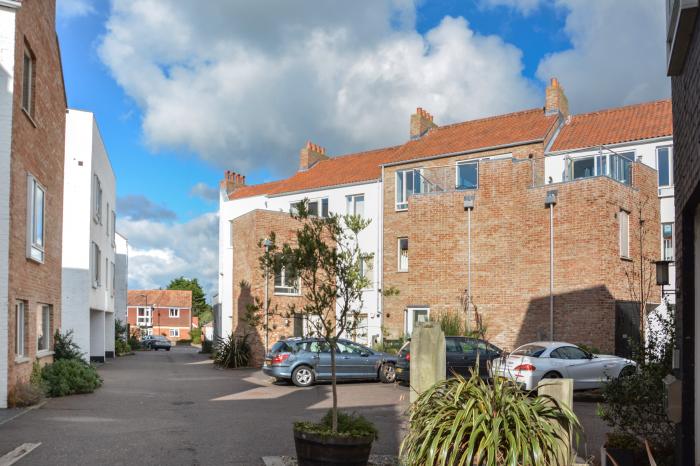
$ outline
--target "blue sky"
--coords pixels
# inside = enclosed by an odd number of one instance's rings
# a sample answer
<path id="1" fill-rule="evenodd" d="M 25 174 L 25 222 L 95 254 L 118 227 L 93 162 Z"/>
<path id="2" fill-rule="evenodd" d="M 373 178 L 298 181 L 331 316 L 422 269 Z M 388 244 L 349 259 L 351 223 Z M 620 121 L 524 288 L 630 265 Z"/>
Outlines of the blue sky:
<path id="1" fill-rule="evenodd" d="M 129 236 L 132 253 L 130 284 L 134 287 L 164 286 L 172 275 L 198 276 L 211 292 L 216 284 L 216 188 L 225 168 L 243 172 L 253 184 L 292 174 L 302 142 L 310 138 L 336 154 L 402 142 L 411 110 L 423 105 L 441 124 L 541 105 L 546 78 L 557 74 L 567 92 L 575 113 L 669 96 L 669 85 L 663 73 L 663 1 L 495 0 L 413 2 L 406 0 L 359 2 L 352 9 L 342 2 L 254 2 L 167 0 L 58 0 L 58 27 L 69 106 L 95 112 L 118 181 L 119 228 Z"/>

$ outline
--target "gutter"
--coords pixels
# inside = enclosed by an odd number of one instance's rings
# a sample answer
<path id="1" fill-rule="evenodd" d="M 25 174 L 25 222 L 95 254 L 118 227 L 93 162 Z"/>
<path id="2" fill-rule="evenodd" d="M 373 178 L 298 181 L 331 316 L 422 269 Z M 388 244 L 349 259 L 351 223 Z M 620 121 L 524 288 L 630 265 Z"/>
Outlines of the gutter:
<path id="1" fill-rule="evenodd" d="M 21 7 L 21 3 L 19 1 L 13 0 L 0 0 L 0 7 L 4 7 L 11 8 L 19 9 Z"/>
<path id="2" fill-rule="evenodd" d="M 347 187 L 355 186 L 365 184 L 370 184 L 380 182 L 383 180 L 379 179 L 371 179 L 367 180 L 348 183 L 331 185 L 320 187 L 299 190 L 280 193 L 271 194 L 267 195 L 262 194 L 260 195 L 269 198 L 273 198 L 305 193 L 309 193 L 314 192 Z M 255 197 L 256 196 L 251 196 L 247 198 Z M 248 199 L 246 198 L 239 198 L 242 199 Z"/>

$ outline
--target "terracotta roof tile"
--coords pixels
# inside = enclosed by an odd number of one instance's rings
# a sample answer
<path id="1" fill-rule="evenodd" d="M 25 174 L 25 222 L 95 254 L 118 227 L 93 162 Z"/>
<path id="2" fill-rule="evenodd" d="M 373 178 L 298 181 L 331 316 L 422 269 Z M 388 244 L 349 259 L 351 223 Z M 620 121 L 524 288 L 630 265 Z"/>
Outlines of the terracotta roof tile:
<path id="1" fill-rule="evenodd" d="M 188 290 L 128 290 L 128 306 L 135 306 L 155 305 L 158 307 L 169 307 L 192 308 L 192 291 Z"/>
<path id="2" fill-rule="evenodd" d="M 673 131 L 671 101 L 666 99 L 657 101 L 605 110 L 572 116 L 559 133 L 551 149 L 553 151 L 570 150 L 609 144 L 613 144 L 665 136 L 671 136 Z"/>

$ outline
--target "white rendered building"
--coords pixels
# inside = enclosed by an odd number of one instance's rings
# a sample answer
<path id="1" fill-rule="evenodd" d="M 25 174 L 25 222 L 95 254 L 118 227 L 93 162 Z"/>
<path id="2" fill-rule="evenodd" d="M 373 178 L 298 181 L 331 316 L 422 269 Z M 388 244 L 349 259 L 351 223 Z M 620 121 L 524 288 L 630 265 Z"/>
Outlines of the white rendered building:
<path id="1" fill-rule="evenodd" d="M 63 231 L 62 283 L 62 332 L 72 330 L 75 341 L 91 361 L 101 361 L 114 355 L 114 325 L 116 274 L 116 235 L 115 228 L 116 180 L 93 113 L 70 109 L 67 114 L 66 130 Z"/>
<path id="2" fill-rule="evenodd" d="M 115 235 L 116 244 L 115 259 L 115 279 L 114 302 L 114 310 L 115 318 L 124 324 L 127 322 L 128 280 L 128 239 L 117 232 Z"/>

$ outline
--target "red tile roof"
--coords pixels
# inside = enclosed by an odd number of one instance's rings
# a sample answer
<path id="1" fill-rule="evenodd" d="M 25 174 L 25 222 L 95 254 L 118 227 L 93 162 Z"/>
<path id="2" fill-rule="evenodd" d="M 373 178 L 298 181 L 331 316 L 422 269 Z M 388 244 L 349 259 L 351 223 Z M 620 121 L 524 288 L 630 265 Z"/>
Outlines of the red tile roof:
<path id="1" fill-rule="evenodd" d="M 553 151 L 570 150 L 595 146 L 628 142 L 666 136 L 672 136 L 673 129 L 672 120 L 672 109 L 670 99 L 657 101 L 572 116 L 560 131 L 551 149 Z"/>
<path id="2" fill-rule="evenodd" d="M 167 307 L 192 308 L 192 291 L 188 290 L 128 290 L 128 306 L 146 306 Z"/>
<path id="3" fill-rule="evenodd" d="M 464 152 L 498 146 L 544 139 L 556 122 L 557 116 L 545 116 L 543 109 L 539 108 L 434 128 L 421 138 L 398 146 L 330 158 L 319 162 L 307 171 L 298 172 L 289 178 L 273 182 L 239 188 L 230 195 L 229 199 L 237 199 L 260 195 L 272 195 L 368 181 L 378 180 L 381 176 L 381 165 L 444 154 Z"/>

